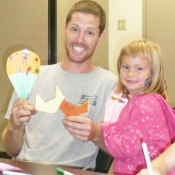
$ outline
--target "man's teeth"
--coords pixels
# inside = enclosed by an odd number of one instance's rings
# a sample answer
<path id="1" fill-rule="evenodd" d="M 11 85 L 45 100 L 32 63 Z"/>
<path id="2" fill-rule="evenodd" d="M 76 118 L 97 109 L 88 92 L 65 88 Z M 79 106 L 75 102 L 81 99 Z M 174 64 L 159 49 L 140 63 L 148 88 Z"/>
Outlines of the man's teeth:
<path id="1" fill-rule="evenodd" d="M 76 51 L 80 52 L 85 50 L 85 48 L 81 47 L 73 46 L 73 49 Z"/>

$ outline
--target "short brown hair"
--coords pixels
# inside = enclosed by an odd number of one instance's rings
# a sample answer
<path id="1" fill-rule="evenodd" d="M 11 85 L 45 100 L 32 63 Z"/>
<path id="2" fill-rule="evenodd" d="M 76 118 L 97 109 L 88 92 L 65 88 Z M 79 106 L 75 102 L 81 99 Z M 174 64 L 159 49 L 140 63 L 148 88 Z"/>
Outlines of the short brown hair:
<path id="1" fill-rule="evenodd" d="M 66 27 L 71 19 L 72 15 L 72 14 L 76 12 L 80 12 L 86 14 L 91 14 L 96 16 L 99 17 L 100 21 L 99 27 L 100 31 L 99 35 L 100 33 L 100 36 L 103 31 L 104 31 L 106 23 L 106 14 L 102 7 L 97 3 L 93 1 L 89 0 L 84 0 L 80 1 L 74 4 L 69 11 L 66 18 Z"/>

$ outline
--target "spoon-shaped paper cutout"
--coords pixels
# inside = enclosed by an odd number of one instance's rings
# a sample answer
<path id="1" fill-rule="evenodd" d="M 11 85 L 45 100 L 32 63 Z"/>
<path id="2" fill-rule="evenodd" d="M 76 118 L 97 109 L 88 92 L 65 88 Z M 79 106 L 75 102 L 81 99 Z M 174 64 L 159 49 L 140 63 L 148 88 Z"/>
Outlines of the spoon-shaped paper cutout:
<path id="1" fill-rule="evenodd" d="M 31 51 L 25 49 L 20 51 L 15 52 L 9 56 L 7 60 L 6 67 L 7 74 L 13 86 L 17 93 L 20 98 L 27 99 L 28 96 L 38 76 L 40 68 L 40 60 L 37 54 Z"/>

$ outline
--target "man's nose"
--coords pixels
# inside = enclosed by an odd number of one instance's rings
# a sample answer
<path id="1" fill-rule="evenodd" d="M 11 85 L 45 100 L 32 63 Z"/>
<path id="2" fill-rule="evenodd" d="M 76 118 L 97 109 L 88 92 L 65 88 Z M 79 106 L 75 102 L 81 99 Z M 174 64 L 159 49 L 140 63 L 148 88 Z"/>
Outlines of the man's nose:
<path id="1" fill-rule="evenodd" d="M 83 42 L 84 38 L 84 36 L 83 32 L 80 32 L 77 37 L 77 39 L 79 43 Z"/>

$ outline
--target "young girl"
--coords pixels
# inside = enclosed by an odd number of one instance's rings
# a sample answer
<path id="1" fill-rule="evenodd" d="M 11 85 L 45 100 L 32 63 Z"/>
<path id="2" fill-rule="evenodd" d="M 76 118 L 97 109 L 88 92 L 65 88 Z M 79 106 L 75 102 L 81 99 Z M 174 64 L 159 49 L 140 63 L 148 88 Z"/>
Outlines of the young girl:
<path id="1" fill-rule="evenodd" d="M 121 112 L 116 123 L 103 123 L 102 126 L 103 137 L 107 150 L 114 158 L 114 174 L 120 175 L 122 174 L 126 175 L 137 174 L 141 169 L 146 167 L 146 163 L 141 145 L 141 139 L 146 142 L 151 160 L 155 158 L 171 145 L 172 140 L 175 136 L 175 130 L 172 125 L 172 122 L 175 122 L 175 115 L 172 108 L 167 103 L 167 86 L 164 77 L 163 67 L 160 53 L 157 45 L 149 40 L 141 39 L 131 43 L 122 48 L 118 60 L 118 71 L 119 79 L 116 91 L 117 94 L 121 93 L 128 98 L 128 102 Z M 173 174 L 172 170 L 169 174 Z"/>
<path id="2" fill-rule="evenodd" d="M 109 122 L 104 122 L 100 124 L 95 124 L 90 118 L 81 116 L 72 116 L 66 117 L 63 121 L 64 126 L 70 133 L 74 137 L 84 142 L 91 140 L 96 145 L 113 156 L 114 158 L 114 174 L 121 175 L 136 175 L 141 169 L 146 168 L 146 163 L 141 144 L 141 140 L 144 140 L 148 147 L 149 155 L 152 160 L 159 156 L 165 149 L 171 145 L 171 143 L 175 137 L 175 114 L 173 109 L 167 103 L 167 86 L 164 77 L 163 66 L 160 53 L 157 45 L 154 43 L 144 39 L 141 39 L 133 42 L 123 47 L 119 56 L 118 63 L 118 72 L 119 78 L 115 96 L 113 92 L 109 98 L 113 99 L 117 99 L 119 94 L 123 94 L 129 101 L 125 101 L 125 105 L 120 114 L 115 111 L 115 104 L 117 111 L 121 107 L 119 103 L 111 102 L 112 107 L 107 102 L 106 109 L 106 116 Z M 114 122 L 111 119 L 110 114 L 114 116 L 116 114 Z M 173 170 L 168 173 L 173 175 Z M 124 100 L 119 97 L 119 101 Z"/>

